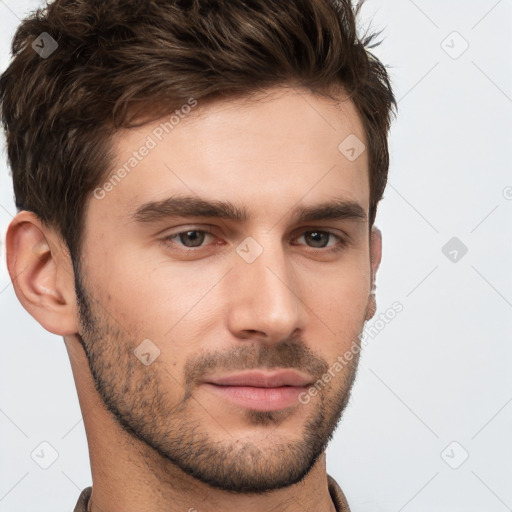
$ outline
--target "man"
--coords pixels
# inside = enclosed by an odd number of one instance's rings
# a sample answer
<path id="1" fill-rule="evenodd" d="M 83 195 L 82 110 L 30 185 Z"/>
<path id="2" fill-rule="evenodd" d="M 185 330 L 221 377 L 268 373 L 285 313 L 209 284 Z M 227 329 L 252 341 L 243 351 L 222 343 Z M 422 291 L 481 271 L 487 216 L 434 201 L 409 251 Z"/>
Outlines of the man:
<path id="1" fill-rule="evenodd" d="M 7 262 L 15 292 L 25 309 L 47 330 L 65 338 L 88 439 L 93 485 L 83 490 L 74 511 L 107 512 L 172 511 L 350 511 L 338 483 L 326 471 L 325 452 L 347 404 L 356 374 L 363 324 L 375 314 L 374 280 L 381 258 L 381 232 L 373 225 L 388 173 L 387 134 L 395 101 L 384 66 L 366 50 L 373 37 L 360 41 L 356 32 L 357 9 L 347 0 L 228 0 L 110 0 L 57 0 L 21 23 L 13 42 L 13 59 L 0 81 L 0 100 L 18 212 L 6 232 Z"/>

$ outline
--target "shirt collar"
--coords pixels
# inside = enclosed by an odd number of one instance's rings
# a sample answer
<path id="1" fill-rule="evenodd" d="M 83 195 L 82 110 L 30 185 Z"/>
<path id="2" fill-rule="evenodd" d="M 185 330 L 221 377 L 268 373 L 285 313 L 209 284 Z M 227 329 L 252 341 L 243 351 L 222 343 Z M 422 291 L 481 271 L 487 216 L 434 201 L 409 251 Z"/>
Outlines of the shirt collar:
<path id="1" fill-rule="evenodd" d="M 327 475 L 329 492 L 336 509 L 336 512 L 351 512 L 346 499 L 346 498 L 337 482 L 329 475 Z M 87 512 L 87 507 L 92 490 L 92 487 L 86 487 L 81 493 L 73 512 Z"/>
<path id="2" fill-rule="evenodd" d="M 336 512 L 350 512 L 349 506 L 345 496 L 337 482 L 331 476 L 327 474 L 329 492 L 336 509 Z"/>

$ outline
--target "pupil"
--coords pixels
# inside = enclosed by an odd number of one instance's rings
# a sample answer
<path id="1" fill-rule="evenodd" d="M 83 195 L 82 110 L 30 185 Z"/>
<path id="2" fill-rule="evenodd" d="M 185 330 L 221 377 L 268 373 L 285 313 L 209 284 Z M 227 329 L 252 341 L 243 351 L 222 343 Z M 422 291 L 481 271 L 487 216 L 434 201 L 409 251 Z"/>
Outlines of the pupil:
<path id="1" fill-rule="evenodd" d="M 200 246 L 204 238 L 204 233 L 198 236 L 199 231 L 193 230 L 192 231 L 188 231 L 181 235 L 180 236 L 181 241 L 186 245 L 194 247 L 199 246 Z M 187 240 L 183 240 L 183 235 L 189 239 Z M 188 245 L 188 241 L 192 241 L 192 245 Z"/>
<path id="2" fill-rule="evenodd" d="M 318 232 L 310 232 L 309 236 L 314 238 L 313 241 L 314 244 L 318 244 L 320 242 L 320 247 L 325 247 L 325 244 L 321 244 L 321 242 L 318 239 L 319 236 L 321 240 L 322 235 L 324 238 L 326 235 L 326 233 Z M 316 245 L 315 245 L 315 246 L 319 247 Z"/>

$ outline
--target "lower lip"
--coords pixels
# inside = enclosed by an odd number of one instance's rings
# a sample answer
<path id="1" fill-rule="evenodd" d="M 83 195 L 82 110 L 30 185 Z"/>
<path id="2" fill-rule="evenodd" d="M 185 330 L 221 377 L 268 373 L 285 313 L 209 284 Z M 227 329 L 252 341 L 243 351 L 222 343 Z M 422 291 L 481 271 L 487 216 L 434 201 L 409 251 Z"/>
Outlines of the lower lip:
<path id="1" fill-rule="evenodd" d="M 206 383 L 205 385 L 215 393 L 220 396 L 240 406 L 256 410 L 267 411 L 273 411 L 283 409 L 299 403 L 299 395 L 307 390 L 307 387 L 286 386 L 274 388 L 265 388 L 245 386 L 225 386 Z"/>

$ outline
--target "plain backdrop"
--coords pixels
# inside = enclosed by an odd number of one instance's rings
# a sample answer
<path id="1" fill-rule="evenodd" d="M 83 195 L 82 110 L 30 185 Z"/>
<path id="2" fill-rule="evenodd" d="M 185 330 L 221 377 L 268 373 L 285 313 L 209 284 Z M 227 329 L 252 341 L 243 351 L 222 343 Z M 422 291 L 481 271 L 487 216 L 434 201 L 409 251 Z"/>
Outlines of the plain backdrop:
<path id="1" fill-rule="evenodd" d="M 404 309 L 390 321 L 377 323 L 366 340 L 351 401 L 327 451 L 327 470 L 342 486 L 353 512 L 502 512 L 512 509 L 512 328 L 512 170 L 512 1 L 368 0 L 363 10 L 365 24 L 382 31 L 382 45 L 373 51 L 389 68 L 399 107 L 390 138 L 391 161 L 388 186 L 375 223 L 383 231 L 383 257 L 377 280 L 378 312 L 367 329 L 398 300 Z M 4 145 L 0 165 L 0 228 L 2 236 L 2 257 L 0 268 L 0 512 L 70 512 L 82 488 L 92 484 L 86 438 L 69 361 L 62 338 L 45 331 L 19 304 L 6 270 L 4 240 L 6 227 L 16 212 Z M 21 17 L 39 5 L 39 1 L 0 0 L 0 64 L 3 71 L 9 60 L 10 40 Z M 30 455 L 48 442 L 59 455 L 48 469 L 41 468 Z"/>

